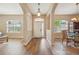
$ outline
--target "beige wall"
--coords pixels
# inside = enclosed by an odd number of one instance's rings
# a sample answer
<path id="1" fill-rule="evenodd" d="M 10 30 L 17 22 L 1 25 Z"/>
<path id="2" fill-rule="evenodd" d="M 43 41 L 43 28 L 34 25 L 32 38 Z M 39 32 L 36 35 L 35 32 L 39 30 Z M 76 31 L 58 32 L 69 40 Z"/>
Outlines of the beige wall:
<path id="1" fill-rule="evenodd" d="M 5 33 L 9 35 L 7 36 L 10 38 L 23 38 L 23 16 L 21 15 L 0 15 L 0 31 Z M 22 24 L 21 30 L 20 33 L 7 33 L 6 26 L 7 19 L 8 20 L 20 20 Z"/>
<path id="2" fill-rule="evenodd" d="M 54 15 L 54 19 L 58 19 L 71 21 L 71 19 L 78 16 L 79 18 L 79 15 Z"/>
<path id="3" fill-rule="evenodd" d="M 47 16 L 46 17 L 46 29 L 50 30 L 50 15 L 49 15 Z"/>

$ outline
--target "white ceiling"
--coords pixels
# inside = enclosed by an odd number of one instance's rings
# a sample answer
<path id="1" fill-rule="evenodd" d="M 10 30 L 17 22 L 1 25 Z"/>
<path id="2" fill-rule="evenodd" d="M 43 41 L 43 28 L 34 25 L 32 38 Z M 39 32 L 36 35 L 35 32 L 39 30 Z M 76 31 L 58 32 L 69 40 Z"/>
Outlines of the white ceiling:
<path id="1" fill-rule="evenodd" d="M 18 3 L 0 3 L 0 14 L 23 14 L 23 13 L 22 9 Z M 77 14 L 77 8 L 75 4 L 76 3 L 59 3 L 56 8 L 55 13 L 56 14 Z M 42 3 L 41 2 L 40 7 L 41 14 L 46 14 L 49 10 L 50 12 L 51 4 L 51 3 Z M 36 3 L 29 3 L 27 4 L 29 8 L 33 14 L 37 14 L 38 8 L 38 4 Z M 53 5 L 52 6 L 53 8 Z M 79 11 L 79 10 L 78 9 L 78 11 Z"/>
<path id="2" fill-rule="evenodd" d="M 77 7 L 75 3 L 59 3 L 57 7 L 56 6 L 55 14 L 77 14 Z M 78 13 L 79 11 L 79 5 L 78 7 Z"/>
<path id="3" fill-rule="evenodd" d="M 48 11 L 51 5 L 50 3 L 40 3 L 40 10 L 41 14 L 46 14 Z M 29 3 L 27 4 L 29 8 L 33 14 L 37 14 L 38 10 L 38 3 Z"/>
<path id="4" fill-rule="evenodd" d="M 0 3 L 0 14 L 23 14 L 23 12 L 19 4 L 17 3 Z"/>

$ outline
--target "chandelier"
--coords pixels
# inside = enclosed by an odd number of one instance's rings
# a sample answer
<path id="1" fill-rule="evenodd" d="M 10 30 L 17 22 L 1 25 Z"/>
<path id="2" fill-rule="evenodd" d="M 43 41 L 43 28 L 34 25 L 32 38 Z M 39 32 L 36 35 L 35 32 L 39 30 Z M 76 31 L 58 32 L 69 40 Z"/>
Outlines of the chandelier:
<path id="1" fill-rule="evenodd" d="M 79 3 L 76 3 L 76 10 L 77 12 L 75 13 L 78 15 L 70 20 L 77 22 L 75 21 L 79 21 L 79 15 L 78 17 L 79 13 L 79 5 L 78 7 Z"/>

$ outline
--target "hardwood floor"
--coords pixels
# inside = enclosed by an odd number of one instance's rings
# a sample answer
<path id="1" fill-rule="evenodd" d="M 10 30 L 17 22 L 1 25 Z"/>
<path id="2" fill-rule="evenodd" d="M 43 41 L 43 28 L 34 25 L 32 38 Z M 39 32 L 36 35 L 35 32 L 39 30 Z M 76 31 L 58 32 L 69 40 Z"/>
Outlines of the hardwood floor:
<path id="1" fill-rule="evenodd" d="M 25 48 L 22 43 L 20 39 L 9 39 L 9 41 L 8 42 L 4 44 L 0 44 L 0 55 L 25 55 L 26 53 L 26 55 L 30 53 L 25 49 Z"/>
<path id="2" fill-rule="evenodd" d="M 52 54 L 47 44 L 47 43 L 46 39 L 42 38 L 43 39 L 37 38 L 39 39 L 32 39 L 32 40 L 26 47 L 27 50 L 31 52 L 31 54 L 36 55 L 51 55 Z"/>
<path id="3" fill-rule="evenodd" d="M 40 55 L 38 54 L 42 55 L 44 55 L 48 54 L 46 55 L 50 54 L 51 54 L 51 53 L 47 46 L 45 45 L 47 44 L 45 39 L 41 39 L 37 38 L 39 39 L 32 39 L 28 45 L 26 46 L 23 45 L 20 39 L 9 39 L 9 41 L 8 42 L 4 44 L 0 44 L 0 55 Z"/>
<path id="4" fill-rule="evenodd" d="M 63 43 L 59 41 L 54 42 L 52 46 L 51 45 L 51 50 L 50 50 L 47 40 L 43 38 L 41 39 L 37 38 L 39 39 L 35 38 L 37 39 L 32 39 L 28 45 L 26 46 L 23 45 L 20 39 L 9 39 L 9 41 L 8 42 L 4 44 L 0 44 L 0 55 L 79 55 L 79 48 L 69 47 L 66 46 L 65 43 Z"/>
<path id="5" fill-rule="evenodd" d="M 32 54 L 36 54 L 38 52 L 39 46 L 38 48 L 40 41 L 39 39 L 32 39 L 28 45 L 26 46 L 26 50 L 30 52 Z"/>
<path id="6" fill-rule="evenodd" d="M 77 47 L 70 47 L 66 46 L 66 43 L 65 42 L 63 43 L 59 41 L 55 42 L 54 41 L 54 45 L 53 43 L 51 50 L 52 48 L 52 53 L 55 55 L 79 55 L 79 47 L 75 48 Z"/>

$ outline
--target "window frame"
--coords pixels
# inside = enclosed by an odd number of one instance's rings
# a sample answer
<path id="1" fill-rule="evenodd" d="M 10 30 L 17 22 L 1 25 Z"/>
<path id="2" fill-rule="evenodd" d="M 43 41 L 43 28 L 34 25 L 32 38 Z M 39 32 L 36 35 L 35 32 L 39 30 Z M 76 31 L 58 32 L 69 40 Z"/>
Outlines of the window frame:
<path id="1" fill-rule="evenodd" d="M 7 32 L 8 33 L 20 33 L 21 31 L 22 25 L 22 21 L 20 20 L 8 20 L 6 23 L 7 27 L 6 25 L 7 29 L 6 30 Z M 9 31 L 9 27 L 11 26 L 13 25 L 10 25 L 9 26 L 9 21 L 12 22 L 12 21 L 16 21 L 20 22 L 20 30 L 18 31 L 12 30 L 14 31 Z M 15 27 L 14 28 L 16 27 L 14 23 L 13 27 L 14 25 Z"/>

